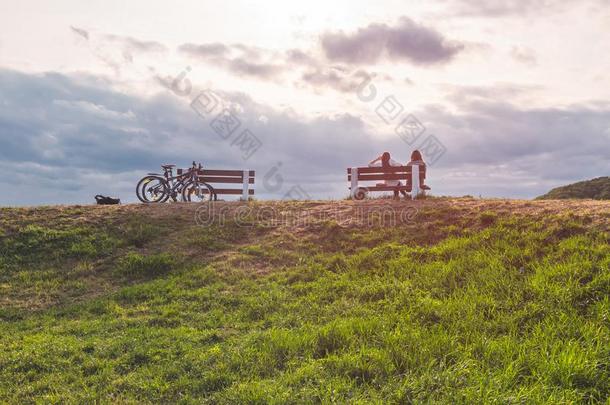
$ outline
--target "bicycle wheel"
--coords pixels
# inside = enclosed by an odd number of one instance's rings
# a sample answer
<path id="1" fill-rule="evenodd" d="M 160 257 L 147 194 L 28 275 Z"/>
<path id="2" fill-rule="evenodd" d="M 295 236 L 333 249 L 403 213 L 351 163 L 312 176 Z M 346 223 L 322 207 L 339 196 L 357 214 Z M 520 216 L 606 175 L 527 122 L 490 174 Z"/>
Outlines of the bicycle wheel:
<path id="1" fill-rule="evenodd" d="M 137 184 L 136 191 L 137 196 L 140 201 L 146 203 L 159 203 L 167 201 L 170 195 L 168 186 L 166 180 L 160 176 L 149 175 L 141 179 Z"/>
<path id="2" fill-rule="evenodd" d="M 184 186 L 182 190 L 182 200 L 186 202 L 202 202 L 214 200 L 216 199 L 214 190 L 212 186 L 206 183 L 197 181 L 189 180 Z"/>

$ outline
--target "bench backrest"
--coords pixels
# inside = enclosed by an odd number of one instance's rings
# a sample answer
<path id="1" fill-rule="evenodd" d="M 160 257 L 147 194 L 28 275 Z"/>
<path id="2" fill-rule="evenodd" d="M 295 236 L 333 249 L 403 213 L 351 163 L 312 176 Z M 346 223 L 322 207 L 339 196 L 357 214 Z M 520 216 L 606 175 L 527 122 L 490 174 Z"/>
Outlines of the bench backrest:
<path id="1" fill-rule="evenodd" d="M 212 185 L 216 194 L 231 195 L 242 195 L 243 200 L 247 200 L 248 196 L 254 195 L 254 189 L 251 185 L 255 184 L 255 170 L 221 170 L 203 169 L 198 171 L 199 180 Z M 186 173 L 187 169 L 179 169 L 178 173 L 182 172 Z M 241 185 L 236 187 L 237 184 Z"/>
<path id="2" fill-rule="evenodd" d="M 348 179 L 351 184 L 351 193 L 353 197 L 357 191 L 359 182 L 365 181 L 404 180 L 408 189 L 412 189 L 412 194 L 413 198 L 422 192 L 421 187 L 425 178 L 425 166 L 413 165 L 405 166 L 375 167 L 355 167 L 347 169 Z"/>
<path id="3" fill-rule="evenodd" d="M 392 166 L 390 167 L 365 167 L 349 168 L 347 169 L 348 177 L 348 181 L 351 181 L 352 177 L 352 170 L 357 168 L 357 181 L 369 181 L 392 180 L 403 180 L 410 181 L 412 174 L 412 166 Z"/>

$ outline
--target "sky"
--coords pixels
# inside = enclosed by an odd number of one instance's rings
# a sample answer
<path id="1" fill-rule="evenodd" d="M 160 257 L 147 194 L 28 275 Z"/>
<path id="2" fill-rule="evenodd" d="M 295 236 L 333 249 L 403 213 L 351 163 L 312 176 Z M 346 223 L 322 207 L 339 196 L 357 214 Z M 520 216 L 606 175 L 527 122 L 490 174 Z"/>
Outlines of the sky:
<path id="1" fill-rule="evenodd" d="M 532 198 L 560 185 L 610 174 L 610 0 L 546 0 L 316 1 L 87 1 L 58 0 L 51 2 L 0 0 L 0 171 L 0 205 L 90 204 L 96 194 L 120 197 L 123 202 L 136 202 L 135 185 L 139 178 L 169 162 L 185 168 L 194 160 L 211 169 L 256 169 L 256 196 L 260 199 L 301 198 L 342 198 L 348 196 L 347 167 L 363 166 L 386 150 L 398 161 L 407 162 L 413 149 L 421 150 L 428 165 L 428 182 L 434 195 Z"/>

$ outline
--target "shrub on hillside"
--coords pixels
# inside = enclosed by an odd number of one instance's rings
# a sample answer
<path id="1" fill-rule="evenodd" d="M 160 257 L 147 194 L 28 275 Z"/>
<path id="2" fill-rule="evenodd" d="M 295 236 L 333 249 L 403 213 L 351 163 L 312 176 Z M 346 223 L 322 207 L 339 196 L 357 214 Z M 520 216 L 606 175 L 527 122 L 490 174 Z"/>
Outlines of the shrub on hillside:
<path id="1" fill-rule="evenodd" d="M 578 182 L 568 185 L 555 188 L 548 192 L 548 193 L 538 197 L 535 199 L 585 199 L 608 200 L 610 199 L 610 177 L 601 177 L 590 180 Z"/>

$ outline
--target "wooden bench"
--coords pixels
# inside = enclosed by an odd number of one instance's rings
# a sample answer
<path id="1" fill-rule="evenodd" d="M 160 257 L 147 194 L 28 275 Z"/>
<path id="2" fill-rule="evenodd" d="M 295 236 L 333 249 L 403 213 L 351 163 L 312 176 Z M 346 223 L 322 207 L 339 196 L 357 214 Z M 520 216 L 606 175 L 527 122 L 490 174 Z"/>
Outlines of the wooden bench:
<path id="1" fill-rule="evenodd" d="M 412 165 L 408 166 L 376 167 L 355 167 L 347 169 L 348 179 L 350 183 L 350 193 L 353 199 L 358 200 L 363 200 L 368 192 L 377 191 L 405 191 L 411 194 L 412 199 L 425 195 L 425 191 L 421 187 L 425 173 L 425 168 L 423 174 L 419 165 Z M 399 180 L 403 182 L 402 186 L 387 186 L 382 183 L 377 183 L 373 186 L 368 186 L 360 187 L 360 182 L 381 181 L 386 180 Z"/>
<path id="2" fill-rule="evenodd" d="M 214 189 L 215 194 L 214 199 L 215 201 L 218 195 L 241 195 L 242 200 L 247 201 L 249 196 L 254 196 L 255 170 L 223 170 L 201 169 L 198 174 L 200 181 L 210 184 Z M 178 169 L 177 174 L 185 173 L 189 169 Z M 236 184 L 240 184 L 240 187 L 234 188 Z"/>

